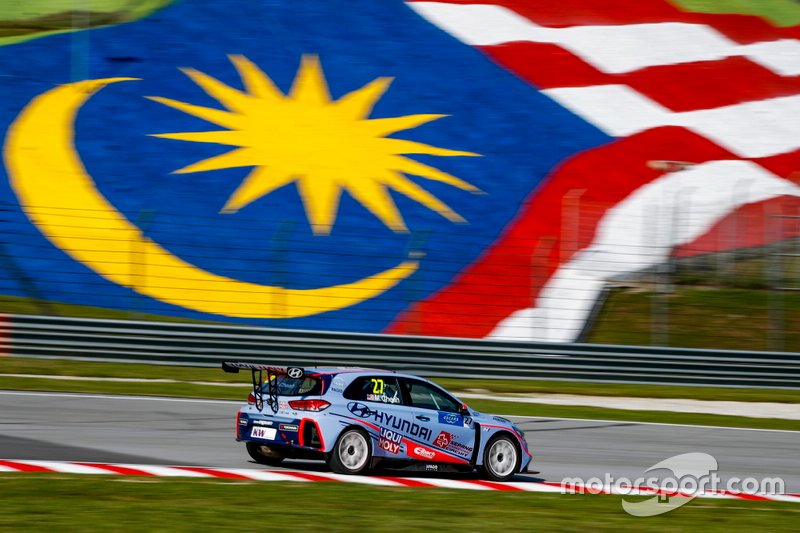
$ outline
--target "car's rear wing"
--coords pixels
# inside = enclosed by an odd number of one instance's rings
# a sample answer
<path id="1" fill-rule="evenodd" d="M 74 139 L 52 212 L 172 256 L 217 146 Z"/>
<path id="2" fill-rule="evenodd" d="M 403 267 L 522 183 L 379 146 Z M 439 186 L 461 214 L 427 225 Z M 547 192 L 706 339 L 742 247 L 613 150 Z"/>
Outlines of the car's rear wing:
<path id="1" fill-rule="evenodd" d="M 276 375 L 287 375 L 293 378 L 302 378 L 305 373 L 304 369 L 297 367 L 276 366 L 272 365 L 252 363 L 242 362 L 222 362 L 222 370 L 228 373 L 238 373 L 242 369 L 254 371 L 267 371 L 268 374 Z"/>
<path id="2" fill-rule="evenodd" d="M 253 394 L 256 407 L 259 411 L 263 409 L 264 404 L 263 385 L 264 381 L 263 376 L 263 372 L 267 372 L 267 381 L 270 385 L 268 388 L 268 396 L 266 402 L 273 412 L 278 412 L 277 386 L 272 386 L 274 380 L 281 376 L 286 376 L 293 379 L 302 379 L 305 375 L 305 369 L 298 367 L 290 367 L 262 364 L 242 362 L 222 362 L 222 370 L 228 373 L 238 373 L 243 369 L 251 371 L 253 388 Z"/>

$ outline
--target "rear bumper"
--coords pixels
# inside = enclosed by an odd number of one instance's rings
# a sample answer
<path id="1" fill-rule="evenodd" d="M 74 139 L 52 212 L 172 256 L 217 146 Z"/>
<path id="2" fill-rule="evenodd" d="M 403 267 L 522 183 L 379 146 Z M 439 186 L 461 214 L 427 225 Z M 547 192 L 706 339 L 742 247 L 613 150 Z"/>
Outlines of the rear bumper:
<path id="1" fill-rule="evenodd" d="M 325 443 L 318 424 L 316 420 L 309 418 L 295 418 L 275 416 L 257 415 L 240 411 L 237 415 L 236 428 L 236 440 L 284 447 L 315 451 L 323 451 Z"/>

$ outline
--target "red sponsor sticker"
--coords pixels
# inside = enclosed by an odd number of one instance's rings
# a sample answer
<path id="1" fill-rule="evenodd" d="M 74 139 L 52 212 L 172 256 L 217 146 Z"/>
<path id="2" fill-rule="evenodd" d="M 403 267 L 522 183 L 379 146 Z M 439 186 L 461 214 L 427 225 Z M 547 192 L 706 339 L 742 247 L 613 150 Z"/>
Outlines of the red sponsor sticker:
<path id="1" fill-rule="evenodd" d="M 443 431 L 437 436 L 435 442 L 436 446 L 441 448 L 445 448 L 449 445 L 453 438 L 453 435 L 447 432 Z"/>

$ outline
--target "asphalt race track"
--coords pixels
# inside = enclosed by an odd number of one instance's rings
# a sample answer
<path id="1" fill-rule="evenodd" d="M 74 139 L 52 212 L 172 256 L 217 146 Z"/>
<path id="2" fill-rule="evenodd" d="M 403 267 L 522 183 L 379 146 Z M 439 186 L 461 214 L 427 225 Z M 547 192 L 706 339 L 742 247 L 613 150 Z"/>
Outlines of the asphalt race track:
<path id="1" fill-rule="evenodd" d="M 0 459 L 14 459 L 207 466 L 212 467 L 266 468 L 250 461 L 243 444 L 233 441 L 234 416 L 240 403 L 227 401 L 113 396 L 105 395 L 0 391 Z M 602 477 L 606 474 L 633 479 L 642 476 L 647 468 L 674 455 L 690 452 L 704 452 L 713 455 L 719 463 L 719 475 L 724 480 L 732 476 L 761 478 L 778 476 L 784 478 L 787 492 L 800 492 L 800 432 L 752 430 L 648 424 L 625 422 L 510 417 L 525 431 L 535 457 L 531 469 L 540 471 L 538 475 L 526 474 L 520 478 L 560 481 L 567 476 Z M 325 470 L 322 462 L 286 461 L 286 468 L 303 470 Z"/>

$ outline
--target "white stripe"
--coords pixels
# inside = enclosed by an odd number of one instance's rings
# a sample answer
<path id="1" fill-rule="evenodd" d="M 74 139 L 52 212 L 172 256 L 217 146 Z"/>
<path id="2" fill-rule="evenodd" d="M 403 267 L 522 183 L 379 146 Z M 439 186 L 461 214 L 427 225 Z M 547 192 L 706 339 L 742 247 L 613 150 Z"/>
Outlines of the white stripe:
<path id="1" fill-rule="evenodd" d="M 572 88 L 558 88 L 541 91 L 563 106 L 592 123 L 610 135 L 618 137 L 628 136 L 652 128 L 662 126 L 682 126 L 714 141 L 739 156 L 746 158 L 765 157 L 800 149 L 800 95 L 768 99 L 703 110 L 675 113 L 625 85 L 603 85 Z"/>
<path id="2" fill-rule="evenodd" d="M 172 379 L 160 378 L 109 378 L 103 377 L 81 376 L 48 375 L 32 374 L 2 373 L 0 377 L 42 379 L 72 381 L 85 381 L 102 382 L 125 383 L 158 383 L 185 384 L 209 386 L 236 387 L 242 388 L 245 387 L 252 388 L 252 384 L 246 383 L 218 382 L 200 381 L 184 381 Z"/>
<path id="3" fill-rule="evenodd" d="M 772 43 L 739 44 L 706 25 L 672 22 L 622 25 L 575 26 L 564 28 L 549 28 L 541 26 L 505 7 L 490 5 L 464 5 L 429 2 L 410 2 L 409 6 L 426 19 L 465 43 L 472 45 L 493 45 L 516 41 L 527 41 L 558 44 L 605 73 L 624 73 L 648 67 L 702 61 L 710 61 L 743 55 L 780 75 L 795 75 L 800 69 L 800 41 L 787 39 Z"/>
<path id="4" fill-rule="evenodd" d="M 233 405 L 242 405 L 243 401 L 201 399 L 164 397 L 154 396 L 142 396 L 106 394 L 65 393 L 36 392 L 5 391 L 0 391 L 0 395 L 19 396 L 33 396 L 55 398 L 92 399 L 108 399 L 123 400 L 146 401 L 176 402 L 179 403 L 203 403 Z"/>
<path id="5" fill-rule="evenodd" d="M 6 466 L 0 465 L 0 472 L 18 472 L 18 470 L 14 468 Z"/>
<path id="6" fill-rule="evenodd" d="M 509 419 L 528 420 L 532 419 L 548 421 L 570 421 L 593 422 L 598 422 L 614 424 L 639 425 L 649 425 L 679 427 L 690 428 L 718 430 L 741 431 L 758 431 L 769 432 L 792 433 L 798 433 L 798 430 L 790 430 L 742 427 L 720 426 L 689 424 L 667 423 L 635 421 L 620 419 L 611 420 L 607 419 L 591 419 L 579 418 L 549 417 L 529 416 L 505 414 L 496 415 Z"/>
<path id="7" fill-rule="evenodd" d="M 432 478 L 406 478 L 413 481 L 441 488 L 456 489 L 481 490 L 494 490 L 482 485 L 452 479 Z"/>
<path id="8" fill-rule="evenodd" d="M 83 474 L 109 474 L 109 471 L 94 467 L 65 462 L 44 461 L 34 460 L 20 460 L 15 462 L 46 468 L 60 473 Z"/>
<path id="9" fill-rule="evenodd" d="M 795 76 L 800 75 L 800 41 L 789 39 L 784 39 L 775 41 L 754 43 L 740 47 L 743 54 L 753 61 L 783 76 Z"/>
<path id="10" fill-rule="evenodd" d="M 172 467 L 149 465 L 113 465 L 139 470 L 160 477 L 184 477 L 207 478 L 214 477 L 209 474 L 185 470 Z"/>
<path id="11" fill-rule="evenodd" d="M 333 474 L 329 473 L 324 475 L 332 480 L 340 482 L 349 482 L 356 483 L 379 486 L 401 487 L 405 486 L 400 483 L 394 481 L 383 479 L 367 476 L 354 476 L 338 474 Z"/>
<path id="12" fill-rule="evenodd" d="M 555 493 L 562 493 L 562 487 L 547 485 L 542 483 L 518 482 L 506 482 L 505 484 L 525 491 L 532 492 Z"/>
<path id="13" fill-rule="evenodd" d="M 607 212 L 597 227 L 596 237 L 589 247 L 578 253 L 549 279 L 536 301 L 536 307 L 518 311 L 499 323 L 488 337 L 567 342 L 575 340 L 606 281 L 663 263 L 674 246 L 694 241 L 721 219 L 740 206 L 784 195 L 800 196 L 800 187 L 771 173 L 755 163 L 737 160 L 708 162 L 691 167 L 684 171 L 668 174 L 638 189 Z"/>
<path id="14" fill-rule="evenodd" d="M 215 471 L 228 472 L 240 475 L 253 480 L 260 481 L 295 481 L 306 482 L 307 480 L 294 477 L 281 472 L 275 471 L 254 470 L 244 469 L 214 469 Z"/>

